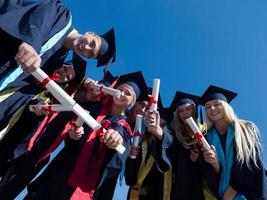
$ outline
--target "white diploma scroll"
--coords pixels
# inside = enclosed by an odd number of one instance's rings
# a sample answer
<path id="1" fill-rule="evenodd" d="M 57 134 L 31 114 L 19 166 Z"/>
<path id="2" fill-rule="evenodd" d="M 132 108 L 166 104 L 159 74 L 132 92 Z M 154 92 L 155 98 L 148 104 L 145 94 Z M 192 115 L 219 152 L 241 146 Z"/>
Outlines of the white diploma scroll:
<path id="1" fill-rule="evenodd" d="M 195 122 L 192 117 L 190 117 L 186 119 L 187 124 L 188 124 L 196 136 L 197 134 L 201 135 L 201 141 L 203 145 L 203 147 L 207 148 L 205 149 L 210 149 L 210 146 L 205 138 L 202 134 L 200 130 Z"/>
<path id="2" fill-rule="evenodd" d="M 82 118 L 78 117 L 77 121 L 75 122 L 77 127 L 81 127 L 83 125 L 84 121 L 83 122 Z"/>
<path id="3" fill-rule="evenodd" d="M 32 74 L 38 81 L 42 82 L 46 79 L 48 79 L 47 83 L 45 86 L 50 92 L 61 104 L 67 108 L 71 108 L 71 112 L 72 110 L 77 116 L 81 118 L 81 120 L 85 122 L 88 126 L 94 130 L 97 130 L 101 128 L 101 125 L 85 110 L 73 99 L 59 86 L 58 86 L 56 82 L 50 79 L 49 78 L 47 74 L 40 68 L 36 69 Z M 116 149 L 119 153 L 123 153 L 125 149 L 126 148 L 122 145 L 117 145 Z"/>
<path id="4" fill-rule="evenodd" d="M 160 83 L 160 79 L 153 79 L 153 83 L 152 94 L 153 97 L 156 102 L 157 103 L 152 103 L 151 107 L 150 105 L 150 110 L 152 111 L 156 111 L 157 109 L 157 104 L 159 93 Z"/>
<path id="5" fill-rule="evenodd" d="M 72 108 L 71 107 L 67 107 L 63 105 L 58 104 L 48 105 L 44 105 L 38 104 L 40 105 L 36 104 L 38 105 L 29 105 L 29 109 L 32 113 L 35 106 L 36 107 L 37 107 L 45 111 L 52 111 L 56 112 L 67 111 L 72 111 Z"/>
<path id="6" fill-rule="evenodd" d="M 137 133 L 141 133 L 142 124 L 142 120 L 143 116 L 138 114 L 137 114 L 135 123 L 134 134 Z M 139 143 L 139 140 L 140 136 L 134 136 L 133 145 L 134 147 L 138 147 Z M 136 159 L 136 157 L 137 156 L 133 155 L 128 156 L 133 159 Z"/>
<path id="7" fill-rule="evenodd" d="M 105 94 L 111 95 L 111 96 L 119 98 L 121 95 L 122 94 L 120 90 L 108 87 L 98 84 L 94 84 L 93 86 L 95 90 L 100 91 L 101 91 Z"/>

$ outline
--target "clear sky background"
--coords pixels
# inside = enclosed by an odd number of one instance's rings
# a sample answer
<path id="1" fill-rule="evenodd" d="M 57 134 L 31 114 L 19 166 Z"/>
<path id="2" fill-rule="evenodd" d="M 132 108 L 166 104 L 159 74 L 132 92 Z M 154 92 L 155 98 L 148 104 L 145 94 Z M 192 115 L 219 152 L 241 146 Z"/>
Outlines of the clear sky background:
<path id="1" fill-rule="evenodd" d="M 92 31 L 101 34 L 111 27 L 115 27 L 117 42 L 117 58 L 115 63 L 110 66 L 110 71 L 115 75 L 141 70 L 148 84 L 152 85 L 153 78 L 161 78 L 160 92 L 165 106 L 169 106 L 176 90 L 187 92 L 200 96 L 210 84 L 225 88 L 237 92 L 238 95 L 231 104 L 239 117 L 255 122 L 260 129 L 266 157 L 267 138 L 266 134 L 267 130 L 266 116 L 267 112 L 267 67 L 267 0 L 202 0 L 129 0 L 64 0 L 63 2 L 72 10 L 74 27 L 82 33 Z M 95 68 L 95 61 L 88 61 L 87 76 L 100 80 L 102 74 L 102 68 Z"/>
<path id="2" fill-rule="evenodd" d="M 267 125 L 266 121 L 267 107 L 267 94 L 266 90 L 267 82 L 267 11 L 267 0 L 262 0 L 153 0 L 62 0 L 72 11 L 74 27 L 82 33 L 92 31 L 101 34 L 111 27 L 115 27 L 117 42 L 117 58 L 115 63 L 110 66 L 110 71 L 115 75 L 141 70 L 148 84 L 152 85 L 153 78 L 161 78 L 160 90 L 164 105 L 168 106 L 177 90 L 199 95 L 203 93 L 210 84 L 225 88 L 237 92 L 238 95 L 231 104 L 240 118 L 250 120 L 256 123 L 261 133 L 264 150 L 265 164 L 267 155 Z M 95 68 L 95 61 L 88 61 L 87 76 L 97 80 L 102 78 L 102 68 Z M 115 199 L 120 199 L 118 194 Z"/>

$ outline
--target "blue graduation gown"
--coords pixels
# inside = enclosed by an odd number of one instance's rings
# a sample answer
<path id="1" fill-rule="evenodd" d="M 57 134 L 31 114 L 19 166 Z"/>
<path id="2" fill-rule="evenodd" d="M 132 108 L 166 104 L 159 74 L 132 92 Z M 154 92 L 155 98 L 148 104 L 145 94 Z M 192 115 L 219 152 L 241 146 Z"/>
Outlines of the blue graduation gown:
<path id="1" fill-rule="evenodd" d="M 14 58 L 18 50 L 18 47 L 21 43 L 23 41 L 29 44 L 41 55 L 42 61 L 41 66 L 45 63 L 50 56 L 63 46 L 64 40 L 73 28 L 71 26 L 71 15 L 68 8 L 62 5 L 59 0 L 46 0 L 28 3 L 30 1 L 10 1 L 6 0 L 0 10 L 0 81 L 8 76 L 17 66 Z M 54 42 L 49 49 L 42 47 L 47 41 L 51 42 L 53 40 Z M 54 36 L 60 32 L 61 33 L 57 40 Z"/>
<path id="2" fill-rule="evenodd" d="M 74 191 L 74 189 L 67 182 L 70 177 L 78 159 L 82 148 L 84 144 L 89 128 L 85 125 L 85 135 L 78 141 L 71 140 L 68 136 L 66 140 L 65 146 L 55 158 L 49 165 L 42 175 L 37 178 L 33 183 L 31 183 L 28 189 L 29 193 L 25 199 L 39 199 L 37 200 L 46 199 L 69 199 Z M 100 176 L 98 177 L 97 186 L 94 195 L 94 200 L 110 200 L 112 199 L 117 179 L 121 171 L 123 164 L 127 157 L 129 152 L 130 140 L 130 136 L 128 132 L 124 127 L 116 122 L 121 119 L 126 119 L 122 116 L 117 117 L 115 116 L 108 116 L 104 119 L 109 119 L 111 122 L 111 127 L 119 132 L 122 136 L 124 140 L 123 144 L 126 148 L 126 151 L 122 154 L 117 153 L 116 151 L 111 149 L 107 149 L 104 160 L 100 168 Z M 94 151 L 96 152 L 100 143 L 99 138 L 94 147 Z M 89 159 L 92 160 L 95 155 L 93 154 L 92 158 Z"/>
<path id="3" fill-rule="evenodd" d="M 190 159 L 190 150 L 183 148 L 176 136 L 174 131 L 169 127 L 164 127 L 163 131 L 164 133 L 162 142 L 155 138 L 154 141 L 153 148 L 154 148 L 152 152 L 160 170 L 164 172 L 168 170 L 172 165 L 172 171 L 173 175 L 171 195 L 171 199 L 176 200 L 176 199 L 183 200 L 194 200 L 199 199 L 197 200 L 205 199 L 201 187 L 201 180 L 197 164 L 192 162 Z"/>

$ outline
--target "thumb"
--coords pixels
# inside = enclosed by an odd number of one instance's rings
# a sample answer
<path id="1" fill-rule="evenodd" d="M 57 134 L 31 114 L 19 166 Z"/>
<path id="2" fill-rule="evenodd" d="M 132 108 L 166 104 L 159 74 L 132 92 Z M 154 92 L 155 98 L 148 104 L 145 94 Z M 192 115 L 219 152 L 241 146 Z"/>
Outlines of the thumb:
<path id="1" fill-rule="evenodd" d="M 211 145 L 211 149 L 216 153 L 216 149 L 214 145 Z"/>

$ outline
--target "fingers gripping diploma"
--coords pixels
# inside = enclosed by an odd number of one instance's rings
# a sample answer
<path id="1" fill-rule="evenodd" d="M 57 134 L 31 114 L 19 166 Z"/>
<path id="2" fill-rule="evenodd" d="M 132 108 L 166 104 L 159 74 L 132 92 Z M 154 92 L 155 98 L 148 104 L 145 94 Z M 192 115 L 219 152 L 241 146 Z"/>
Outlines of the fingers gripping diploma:
<path id="1" fill-rule="evenodd" d="M 148 131 L 154 134 L 157 138 L 161 140 L 162 138 L 163 132 L 161 127 L 159 126 L 160 122 L 160 116 L 158 111 L 149 111 L 151 110 L 147 111 L 146 116 L 145 122 L 148 128 Z"/>
<path id="2" fill-rule="evenodd" d="M 40 67 L 41 62 L 41 58 L 31 45 L 28 44 L 24 42 L 22 42 L 18 49 L 18 53 L 16 54 L 15 59 L 18 65 L 22 65 L 21 66 L 24 72 L 29 73 L 33 72 L 34 71 L 38 68 Z"/>
<path id="3" fill-rule="evenodd" d="M 43 110 L 42 107 L 38 106 L 39 105 L 49 105 L 46 103 L 42 103 L 44 102 L 40 103 L 36 105 L 32 105 L 31 108 L 32 112 L 34 112 L 37 116 L 41 116 L 49 114 L 48 113 L 48 111 Z"/>
<path id="4" fill-rule="evenodd" d="M 131 146 L 130 155 L 136 157 L 138 155 L 140 148 L 140 146 L 132 146 L 134 145 Z"/>
<path id="5" fill-rule="evenodd" d="M 203 151 L 203 155 L 206 162 L 210 163 L 213 167 L 216 173 L 219 173 L 220 169 L 219 161 L 217 155 L 215 146 L 211 145 L 211 147 L 212 148 L 208 149 L 204 147 L 201 150 Z"/>
<path id="6" fill-rule="evenodd" d="M 76 127 L 72 126 L 71 129 L 68 130 L 68 133 L 71 139 L 75 140 L 79 140 L 83 135 L 84 133 L 84 129 L 81 125 L 81 127 Z"/>
<path id="7" fill-rule="evenodd" d="M 106 131 L 103 136 L 102 135 L 100 139 L 101 141 L 101 142 L 105 143 L 107 147 L 112 149 L 116 149 L 117 146 L 122 144 L 123 143 L 123 139 L 121 135 L 116 131 L 113 129 L 110 129 L 106 130 Z"/>

